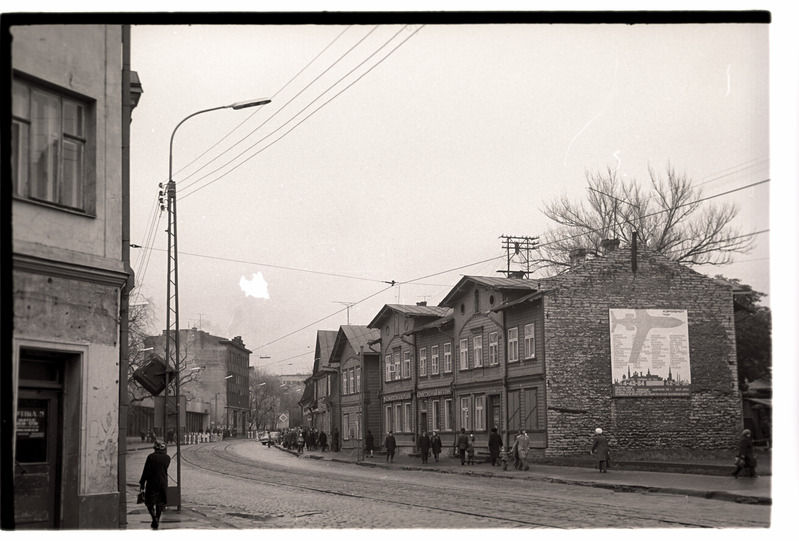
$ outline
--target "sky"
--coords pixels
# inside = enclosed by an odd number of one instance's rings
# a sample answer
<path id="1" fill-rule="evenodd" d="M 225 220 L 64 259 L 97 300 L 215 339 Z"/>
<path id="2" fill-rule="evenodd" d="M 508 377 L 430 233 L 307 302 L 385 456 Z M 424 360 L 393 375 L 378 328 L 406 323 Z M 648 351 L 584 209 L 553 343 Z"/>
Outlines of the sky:
<path id="1" fill-rule="evenodd" d="M 133 26 L 131 68 L 138 72 L 144 92 L 131 122 L 132 242 L 143 246 L 131 255 L 141 297 L 148 301 L 163 329 L 166 312 L 166 212 L 155 222 L 159 184 L 169 178 L 170 134 L 182 120 L 196 111 L 267 96 L 273 102 L 260 108 L 209 111 L 187 121 L 176 131 L 172 152 L 177 193 L 180 324 L 228 337 L 241 336 L 252 353 L 251 364 L 279 373 L 310 371 L 317 329 L 336 330 L 341 324 L 368 324 L 385 303 L 438 304 L 464 274 L 498 276 L 506 264 L 500 236 L 541 236 L 554 225 L 540 212 L 545 202 L 564 196 L 577 201 L 587 196 L 585 173 L 615 169 L 620 176 L 648 183 L 648 166 L 661 173 L 670 165 L 691 177 L 707 197 L 738 189 L 710 201 L 740 205 L 736 226 L 743 233 L 769 230 L 769 182 L 747 187 L 769 179 L 768 25 L 327 25 Z M 756 248 L 729 266 L 697 268 L 701 272 L 738 278 L 758 291 L 769 293 L 769 232 L 756 235 Z"/>

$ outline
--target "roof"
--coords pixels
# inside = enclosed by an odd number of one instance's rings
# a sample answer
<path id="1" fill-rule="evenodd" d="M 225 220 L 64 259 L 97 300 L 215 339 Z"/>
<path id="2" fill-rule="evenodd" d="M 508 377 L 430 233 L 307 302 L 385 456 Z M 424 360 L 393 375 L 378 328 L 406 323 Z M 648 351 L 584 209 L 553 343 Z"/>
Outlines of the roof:
<path id="1" fill-rule="evenodd" d="M 379 328 L 383 319 L 389 316 L 393 312 L 398 312 L 407 317 L 425 317 L 436 318 L 446 316 L 448 309 L 440 306 L 414 305 L 386 304 L 381 309 L 372 321 L 366 327 L 375 328 Z"/>
<path id="2" fill-rule="evenodd" d="M 445 325 L 454 321 L 454 314 L 451 310 L 448 315 L 425 324 L 412 330 L 411 332 L 404 334 L 410 334 L 413 332 L 430 329 L 439 328 L 445 326 Z"/>
<path id="3" fill-rule="evenodd" d="M 302 396 L 299 402 L 300 405 L 312 403 L 314 394 L 312 384 L 306 383 L 304 391 Z"/>
<path id="4" fill-rule="evenodd" d="M 335 340 L 338 333 L 337 331 L 323 330 L 317 330 L 317 337 L 313 373 L 317 373 L 321 367 L 327 366 L 329 362 Z"/>
<path id="5" fill-rule="evenodd" d="M 542 297 L 546 294 L 546 291 L 535 291 L 531 293 L 511 301 L 507 301 L 502 303 L 497 307 L 491 310 L 495 312 L 504 310 L 513 306 L 538 299 Z"/>
<path id="6" fill-rule="evenodd" d="M 376 329 L 371 329 L 364 325 L 342 325 L 337 334 L 331 353 L 331 358 L 340 354 L 341 349 L 347 341 L 355 352 L 360 352 L 363 347 L 364 353 L 380 353 L 380 344 L 374 341 L 380 338 L 380 331 Z"/>
<path id="7" fill-rule="evenodd" d="M 517 278 L 497 277 L 463 276 L 456 286 L 451 290 L 439 304 L 439 306 L 448 307 L 453 306 L 453 300 L 462 293 L 465 288 L 471 284 L 477 284 L 489 289 L 502 290 L 530 290 L 534 291 L 539 289 L 539 281 L 535 279 L 525 279 Z"/>

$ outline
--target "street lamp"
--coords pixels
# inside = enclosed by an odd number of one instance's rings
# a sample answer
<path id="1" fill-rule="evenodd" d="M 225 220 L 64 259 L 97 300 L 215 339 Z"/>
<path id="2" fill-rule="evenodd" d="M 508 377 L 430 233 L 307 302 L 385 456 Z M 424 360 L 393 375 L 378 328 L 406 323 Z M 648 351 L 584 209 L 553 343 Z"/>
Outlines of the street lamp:
<path id="1" fill-rule="evenodd" d="M 166 335 L 165 360 L 167 367 L 165 374 L 164 411 L 164 430 L 166 430 L 168 416 L 167 409 L 169 391 L 168 386 L 168 379 L 170 356 L 170 342 L 174 339 L 175 363 L 175 401 L 177 473 L 176 478 L 178 503 L 176 510 L 180 511 L 181 466 L 180 453 L 180 404 L 179 333 L 178 273 L 176 187 L 173 177 L 173 146 L 175 135 L 179 127 L 189 119 L 195 116 L 208 112 L 228 108 L 236 110 L 268 104 L 272 100 L 267 98 L 260 98 L 202 110 L 193 113 L 186 117 L 178 123 L 171 134 L 169 152 L 169 174 L 167 187 L 168 233 L 168 264 L 167 297 L 168 301 L 166 321 L 167 331 Z M 174 312 L 174 338 L 170 333 L 171 327 L 171 317 Z M 174 295 L 171 293 L 174 286 Z"/>

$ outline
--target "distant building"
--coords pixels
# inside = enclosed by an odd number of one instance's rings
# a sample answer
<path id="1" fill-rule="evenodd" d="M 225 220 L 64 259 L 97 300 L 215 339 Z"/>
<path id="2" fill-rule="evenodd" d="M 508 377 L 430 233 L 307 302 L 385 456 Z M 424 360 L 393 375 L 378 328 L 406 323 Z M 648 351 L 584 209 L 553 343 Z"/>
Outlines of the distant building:
<path id="1" fill-rule="evenodd" d="M 186 424 L 181 428 L 181 432 L 200 432 L 208 428 L 212 430 L 228 428 L 239 436 L 249 427 L 249 357 L 252 352 L 246 348 L 240 336 L 230 339 L 212 335 L 204 331 L 193 328 L 180 330 L 180 347 L 181 395 L 186 396 Z M 152 347 L 154 352 L 164 352 L 165 346 L 166 330 L 162 335 L 145 337 L 144 344 L 146 348 Z"/>
<path id="2" fill-rule="evenodd" d="M 338 331 L 318 330 L 317 334 L 312 375 L 305 380 L 305 390 L 300 401 L 304 417 L 303 422 L 304 426 L 312 427 L 330 434 L 334 427 L 338 428 L 339 419 L 338 400 L 338 384 L 339 376 L 337 367 L 330 364 L 331 354 Z"/>
<path id="3" fill-rule="evenodd" d="M 126 523 L 125 409 L 126 405 L 128 294 L 133 282 L 129 259 L 129 126 L 134 102 L 131 81 L 129 28 L 118 25 L 32 25 L 9 26 L 12 66 L 9 70 L 12 112 L 10 136 L 11 177 L 3 179 L 11 201 L 13 240 L 13 342 L 3 376 L 3 397 L 14 396 L 13 457 L 4 456 L 3 484 L 13 475 L 13 500 L 4 500 L 3 529 L 116 529 Z M 13 524 L 7 521 L 7 512 L 13 513 Z"/>

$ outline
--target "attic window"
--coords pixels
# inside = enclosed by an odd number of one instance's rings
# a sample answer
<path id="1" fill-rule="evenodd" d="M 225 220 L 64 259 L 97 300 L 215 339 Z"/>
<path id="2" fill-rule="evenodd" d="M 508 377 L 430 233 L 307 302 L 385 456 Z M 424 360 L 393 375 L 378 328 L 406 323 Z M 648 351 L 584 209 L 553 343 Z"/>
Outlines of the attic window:
<path id="1" fill-rule="evenodd" d="M 489 303 L 492 307 L 494 305 L 495 299 L 493 295 L 492 294 L 489 298 Z"/>

